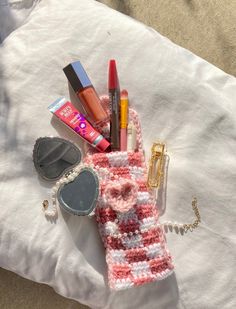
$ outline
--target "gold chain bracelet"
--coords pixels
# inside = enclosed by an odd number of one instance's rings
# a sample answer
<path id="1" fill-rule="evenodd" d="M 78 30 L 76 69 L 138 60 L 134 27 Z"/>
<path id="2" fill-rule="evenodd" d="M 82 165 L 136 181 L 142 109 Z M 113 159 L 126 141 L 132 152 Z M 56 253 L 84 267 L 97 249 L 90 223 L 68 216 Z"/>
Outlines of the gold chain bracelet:
<path id="1" fill-rule="evenodd" d="M 201 222 L 201 218 L 199 210 L 197 204 L 197 198 L 194 197 L 192 201 L 192 208 L 196 217 L 196 220 L 192 223 L 187 223 L 189 224 L 183 223 L 179 223 L 175 222 L 167 221 L 162 224 L 166 229 L 172 231 L 173 227 L 176 230 L 181 232 L 181 234 L 186 233 L 189 231 L 191 231 L 191 232 L 198 227 L 200 222 Z"/>
<path id="2" fill-rule="evenodd" d="M 198 227 L 199 223 L 201 222 L 201 218 L 197 204 L 197 199 L 195 196 L 192 201 L 192 208 L 196 217 L 196 219 L 193 223 L 187 224 L 183 224 L 184 232 L 186 233 L 187 231 L 191 231 L 191 232 Z"/>
<path id="3" fill-rule="evenodd" d="M 201 222 L 201 218 L 199 210 L 197 206 L 197 199 L 195 196 L 192 201 L 192 208 L 194 213 L 196 217 L 196 220 L 192 223 L 179 223 L 175 222 L 167 221 L 162 224 L 165 228 L 166 231 L 170 230 L 172 233 L 172 231 L 174 228 L 176 232 L 181 232 L 181 234 L 186 233 L 189 231 L 191 232 L 198 227 L 200 222 Z"/>

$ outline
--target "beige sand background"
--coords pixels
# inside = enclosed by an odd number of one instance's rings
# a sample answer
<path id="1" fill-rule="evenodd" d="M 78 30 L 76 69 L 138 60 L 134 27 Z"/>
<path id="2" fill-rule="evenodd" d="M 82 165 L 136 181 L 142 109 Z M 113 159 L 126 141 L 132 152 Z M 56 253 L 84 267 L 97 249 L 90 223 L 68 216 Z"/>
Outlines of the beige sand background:
<path id="1" fill-rule="evenodd" d="M 236 0 L 102 0 L 101 2 L 152 27 L 175 43 L 189 50 L 230 74 L 236 76 Z"/>
<path id="2" fill-rule="evenodd" d="M 236 0 L 132 0 L 101 0 L 101 2 L 152 27 L 165 36 L 177 44 L 190 50 L 196 54 L 230 74 L 236 76 Z M 55 293 L 52 288 L 42 284 L 38 284 L 22 278 L 6 270 L 0 269 L 0 309 L 79 309 L 88 308 L 72 300 L 66 299 Z"/>

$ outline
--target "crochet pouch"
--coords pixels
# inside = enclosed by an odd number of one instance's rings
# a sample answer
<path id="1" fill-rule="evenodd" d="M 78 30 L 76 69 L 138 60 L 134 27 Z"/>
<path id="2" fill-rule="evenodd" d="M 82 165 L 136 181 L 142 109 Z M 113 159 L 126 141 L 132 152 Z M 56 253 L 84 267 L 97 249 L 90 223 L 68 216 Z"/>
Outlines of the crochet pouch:
<path id="1" fill-rule="evenodd" d="M 163 279 L 172 273 L 173 269 L 171 257 L 166 247 L 166 240 L 163 228 L 159 223 L 159 216 L 154 194 L 147 186 L 147 171 L 142 143 L 142 139 L 140 125 L 137 113 L 133 110 L 129 108 L 129 117 L 133 122 L 136 128 L 137 136 L 137 146 L 136 151 L 130 151 L 126 152 L 116 151 L 108 153 L 88 153 L 84 160 L 84 164 L 88 165 L 96 171 L 99 178 L 100 186 L 100 193 L 97 202 L 95 213 L 98 226 L 106 251 L 106 260 L 108 267 L 108 283 L 111 288 L 117 290 L 139 285 L 149 282 Z"/>

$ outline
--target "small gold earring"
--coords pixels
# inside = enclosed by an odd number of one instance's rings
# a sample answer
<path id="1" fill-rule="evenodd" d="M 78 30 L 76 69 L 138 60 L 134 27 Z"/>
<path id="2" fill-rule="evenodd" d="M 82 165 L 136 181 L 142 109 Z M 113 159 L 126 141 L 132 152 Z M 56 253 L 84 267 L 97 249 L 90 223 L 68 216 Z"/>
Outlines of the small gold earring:
<path id="1" fill-rule="evenodd" d="M 49 204 L 48 200 L 44 200 L 42 204 L 45 211 L 48 207 L 49 205 Z"/>

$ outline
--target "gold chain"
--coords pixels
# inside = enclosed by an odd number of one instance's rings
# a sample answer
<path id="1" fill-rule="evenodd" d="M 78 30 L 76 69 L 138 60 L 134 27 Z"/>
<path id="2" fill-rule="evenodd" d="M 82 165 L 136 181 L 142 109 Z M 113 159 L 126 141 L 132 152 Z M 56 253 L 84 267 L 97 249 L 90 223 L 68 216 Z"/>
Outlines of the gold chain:
<path id="1" fill-rule="evenodd" d="M 199 210 L 197 204 L 197 198 L 194 197 L 192 201 L 192 208 L 196 217 L 195 221 L 192 223 L 186 224 L 174 222 L 169 221 L 162 223 L 163 227 L 164 225 L 166 229 L 172 231 L 173 228 L 176 231 L 180 231 L 182 235 L 182 233 L 187 233 L 188 231 L 192 231 L 191 232 L 198 227 L 200 222 L 201 222 L 201 218 Z"/>
<path id="2" fill-rule="evenodd" d="M 191 232 L 198 227 L 199 223 L 201 222 L 201 218 L 197 204 L 197 199 L 195 196 L 192 201 L 192 208 L 196 217 L 196 219 L 193 223 L 187 224 L 183 224 L 183 228 L 185 233 L 187 233 L 187 231 L 191 231 Z"/>

